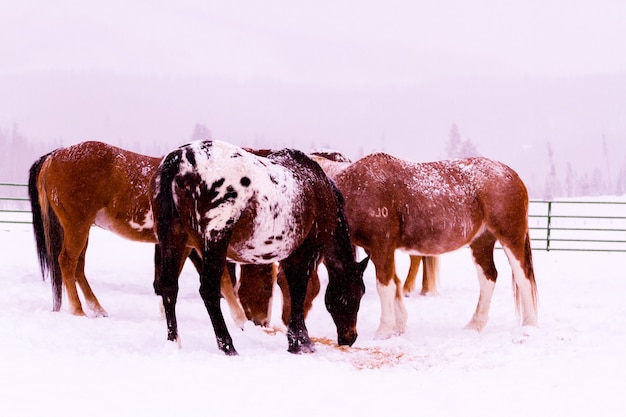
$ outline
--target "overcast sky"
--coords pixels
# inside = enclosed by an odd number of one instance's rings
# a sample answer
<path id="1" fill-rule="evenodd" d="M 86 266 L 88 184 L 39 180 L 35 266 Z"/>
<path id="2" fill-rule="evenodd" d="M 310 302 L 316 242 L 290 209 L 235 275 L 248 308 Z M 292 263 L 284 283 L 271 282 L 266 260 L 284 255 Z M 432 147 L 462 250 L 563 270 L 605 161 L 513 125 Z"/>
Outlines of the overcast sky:
<path id="1" fill-rule="evenodd" d="M 446 158 L 445 147 L 452 124 L 458 125 L 462 139 L 471 139 L 481 154 L 511 164 L 526 179 L 540 185 L 549 168 L 548 145 L 553 149 L 559 173 L 563 176 L 571 163 L 581 174 L 597 167 L 604 169 L 609 151 L 614 177 L 626 163 L 626 0 L 432 0 L 329 1 L 265 0 L 260 1 L 160 0 L 0 0 L 0 134 L 7 136 L 16 131 L 33 141 L 66 145 L 92 138 L 146 152 L 163 152 L 190 139 L 195 123 L 207 125 L 214 137 L 250 147 L 332 147 L 354 158 L 379 150 L 417 161 Z"/>
<path id="2" fill-rule="evenodd" d="M 570 0 L 478 1 L 454 0 L 432 1 L 406 0 L 314 1 L 266 0 L 262 1 L 152 0 L 110 0 L 98 2 L 77 0 L 22 0 L 0 2 L 0 73 L 51 70 L 96 71 L 161 76 L 216 75 L 242 80 L 265 79 L 320 85 L 368 86 L 417 84 L 440 78 L 482 76 L 506 77 L 563 76 L 587 74 L 610 74 L 626 71 L 626 2 L 619 0 Z"/>

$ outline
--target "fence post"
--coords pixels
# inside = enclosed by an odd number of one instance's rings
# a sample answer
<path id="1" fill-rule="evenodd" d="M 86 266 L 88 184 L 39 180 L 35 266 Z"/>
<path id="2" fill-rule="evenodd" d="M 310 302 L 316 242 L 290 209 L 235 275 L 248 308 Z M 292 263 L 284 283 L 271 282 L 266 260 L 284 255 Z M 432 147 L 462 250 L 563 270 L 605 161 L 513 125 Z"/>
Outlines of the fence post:
<path id="1" fill-rule="evenodd" d="M 552 201 L 548 201 L 547 225 L 546 246 L 546 251 L 549 252 L 550 250 L 550 245 L 551 225 L 551 215 Z"/>

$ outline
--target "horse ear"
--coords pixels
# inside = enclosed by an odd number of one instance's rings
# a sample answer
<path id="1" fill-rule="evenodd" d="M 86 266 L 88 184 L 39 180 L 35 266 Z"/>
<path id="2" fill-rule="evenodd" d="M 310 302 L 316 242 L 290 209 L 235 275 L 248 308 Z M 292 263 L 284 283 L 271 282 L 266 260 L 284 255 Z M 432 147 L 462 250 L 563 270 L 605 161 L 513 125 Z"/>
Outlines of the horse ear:
<path id="1" fill-rule="evenodd" d="M 367 266 L 370 259 L 370 256 L 368 256 L 358 263 L 359 267 L 359 270 L 362 276 Z"/>

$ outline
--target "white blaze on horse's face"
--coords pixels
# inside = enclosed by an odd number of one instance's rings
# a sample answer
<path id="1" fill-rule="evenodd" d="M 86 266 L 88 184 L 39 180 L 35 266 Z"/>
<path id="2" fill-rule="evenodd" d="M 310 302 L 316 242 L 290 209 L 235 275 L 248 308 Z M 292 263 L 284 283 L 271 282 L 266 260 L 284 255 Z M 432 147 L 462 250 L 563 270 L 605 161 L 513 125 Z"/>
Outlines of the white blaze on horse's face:
<path id="1" fill-rule="evenodd" d="M 281 260 L 288 256 L 294 248 L 292 237 L 299 232 L 298 223 L 292 213 L 292 207 L 296 205 L 302 191 L 291 171 L 268 160 L 262 160 L 238 147 L 219 141 L 213 141 L 211 148 L 202 148 L 200 143 L 193 143 L 189 146 L 194 150 L 195 167 L 183 156 L 185 170 L 181 169 L 181 175 L 194 170 L 202 179 L 205 189 L 211 189 L 216 182 L 221 184 L 213 188 L 217 195 L 211 197 L 213 201 L 222 200 L 219 204 L 205 212 L 195 212 L 199 224 L 207 223 L 204 230 L 199 231 L 205 236 L 224 230 L 237 221 L 243 212 L 253 203 L 256 210 L 253 229 L 250 238 L 236 246 L 237 253 L 244 261 L 268 263 Z M 195 191 L 200 195 L 202 185 Z"/>

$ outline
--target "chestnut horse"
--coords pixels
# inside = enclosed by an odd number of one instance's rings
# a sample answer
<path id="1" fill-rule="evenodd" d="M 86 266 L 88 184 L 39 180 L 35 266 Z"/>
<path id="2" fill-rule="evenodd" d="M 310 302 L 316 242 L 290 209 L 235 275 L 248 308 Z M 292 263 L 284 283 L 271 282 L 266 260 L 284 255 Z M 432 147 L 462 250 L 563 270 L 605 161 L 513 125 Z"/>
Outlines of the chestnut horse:
<path id="1" fill-rule="evenodd" d="M 336 324 L 339 345 L 352 345 L 357 338 L 356 321 L 361 299 L 365 290 L 362 275 L 369 259 L 356 263 L 345 217 L 341 195 L 319 166 L 301 152 L 287 149 L 268 153 L 266 157 L 253 154 L 237 146 L 222 141 L 197 141 L 176 149 L 164 158 L 151 182 L 151 193 L 161 260 L 156 266 L 160 271 L 157 275 L 166 317 L 169 341 L 179 341 L 175 309 L 178 290 L 177 272 L 189 248 L 195 248 L 203 259 L 200 277 L 200 293 L 211 319 L 219 349 L 229 356 L 237 354 L 219 307 L 219 285 L 227 258 L 238 263 L 269 264 L 280 261 L 287 279 L 291 300 L 291 314 L 287 333 L 289 353 L 314 352 L 314 345 L 308 335 L 304 319 L 304 299 L 309 277 L 323 255 L 329 274 L 329 279 L 325 299 L 327 309 Z"/>
<path id="2" fill-rule="evenodd" d="M 396 249 L 423 256 L 437 256 L 460 248 L 469 244 L 477 270 L 480 287 L 480 294 L 475 312 L 466 327 L 480 332 L 487 323 L 490 304 L 497 276 L 493 255 L 495 244 L 498 240 L 504 250 L 512 270 L 515 299 L 522 326 L 537 326 L 537 291 L 531 254 L 528 223 L 528 195 L 526 187 L 516 172 L 505 164 L 481 157 L 425 163 L 412 163 L 381 152 L 365 157 L 349 165 L 335 176 L 335 182 L 345 198 L 347 218 L 350 226 L 352 242 L 366 251 L 375 265 L 378 291 L 381 303 L 381 320 L 375 336 L 380 339 L 403 333 L 406 329 L 407 315 L 402 299 L 399 280 L 395 273 L 394 254 Z"/>
<path id="3" fill-rule="evenodd" d="M 437 294 L 438 264 L 438 258 L 434 256 L 424 256 L 409 254 L 410 258 L 410 265 L 403 288 L 404 295 L 408 297 L 415 290 L 416 280 L 420 265 L 423 259 L 422 284 L 420 295 Z M 338 175 L 350 165 L 352 161 L 342 154 L 336 151 L 315 151 L 309 156 L 320 165 L 329 177 L 335 181 Z M 357 187 L 362 187 L 361 183 L 352 184 Z"/>
<path id="4" fill-rule="evenodd" d="M 248 320 L 259 326 L 268 327 L 270 323 L 274 284 L 278 285 L 281 292 L 283 302 L 281 318 L 284 324 L 288 325 L 291 312 L 291 300 L 287 281 L 283 269 L 277 264 L 243 264 L 240 269 L 240 276 L 235 289 Z M 307 287 L 304 304 L 305 319 L 312 306 L 313 302 L 322 287 L 319 278 L 316 267 L 312 272 Z"/>
<path id="5" fill-rule="evenodd" d="M 291 303 L 286 280 L 284 274 L 278 265 L 250 265 L 241 265 L 240 277 L 236 289 L 239 299 L 248 319 L 261 326 L 269 326 L 271 315 L 271 302 L 273 295 L 273 286 L 277 283 L 281 291 L 283 300 L 282 321 L 286 326 L 289 322 Z M 434 256 L 423 256 L 410 255 L 410 265 L 403 288 L 404 295 L 408 297 L 415 289 L 417 275 L 423 258 L 421 295 L 437 293 L 437 282 L 438 258 Z M 351 163 L 350 159 L 337 151 L 325 150 L 313 151 L 309 156 L 320 165 L 328 176 L 333 179 Z M 320 283 L 316 269 L 309 281 L 305 299 L 305 316 L 311 308 L 314 299 L 320 291 Z"/>
<path id="6" fill-rule="evenodd" d="M 84 266 L 90 228 L 94 224 L 133 241 L 156 243 L 149 197 L 149 182 L 161 159 L 139 154 L 96 141 L 89 141 L 58 149 L 38 159 L 32 166 L 29 173 L 29 194 L 33 216 L 33 222 L 37 252 L 43 275 L 50 274 L 53 294 L 53 311 L 59 311 L 62 303 L 62 289 L 64 284 L 71 314 L 85 315 L 76 287 L 77 282 L 88 306 L 97 317 L 108 315 L 94 294 L 85 276 Z M 230 278 L 226 274 L 223 280 L 224 296 L 230 307 L 234 319 L 241 328 L 247 319 L 235 295 Z M 197 269 L 201 261 L 197 254 L 189 253 Z"/>

